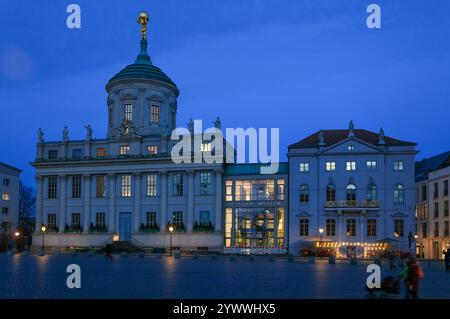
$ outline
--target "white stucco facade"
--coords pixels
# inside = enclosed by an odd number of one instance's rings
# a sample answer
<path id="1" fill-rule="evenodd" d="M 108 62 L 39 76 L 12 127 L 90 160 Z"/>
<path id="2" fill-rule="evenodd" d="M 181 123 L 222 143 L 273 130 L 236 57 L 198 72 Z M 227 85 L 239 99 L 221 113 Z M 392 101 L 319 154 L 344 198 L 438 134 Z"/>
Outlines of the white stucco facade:
<path id="1" fill-rule="evenodd" d="M 19 221 L 19 187 L 21 170 L 4 163 L 0 162 L 0 232 L 13 232 L 17 230 Z"/>

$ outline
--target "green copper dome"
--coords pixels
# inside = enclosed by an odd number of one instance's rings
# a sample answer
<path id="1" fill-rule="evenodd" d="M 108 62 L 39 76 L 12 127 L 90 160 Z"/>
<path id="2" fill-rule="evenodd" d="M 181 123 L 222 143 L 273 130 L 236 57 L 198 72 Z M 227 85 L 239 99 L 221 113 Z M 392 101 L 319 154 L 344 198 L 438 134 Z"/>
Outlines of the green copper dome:
<path id="1" fill-rule="evenodd" d="M 147 42 L 144 38 L 141 42 L 141 51 L 136 60 L 134 64 L 130 64 L 123 69 L 108 81 L 106 85 L 106 89 L 108 90 L 114 82 L 122 80 L 135 79 L 148 79 L 158 81 L 170 86 L 174 91 L 177 97 L 179 95 L 179 91 L 175 83 L 159 68 L 153 65 L 151 61 L 150 57 L 147 52 Z"/>

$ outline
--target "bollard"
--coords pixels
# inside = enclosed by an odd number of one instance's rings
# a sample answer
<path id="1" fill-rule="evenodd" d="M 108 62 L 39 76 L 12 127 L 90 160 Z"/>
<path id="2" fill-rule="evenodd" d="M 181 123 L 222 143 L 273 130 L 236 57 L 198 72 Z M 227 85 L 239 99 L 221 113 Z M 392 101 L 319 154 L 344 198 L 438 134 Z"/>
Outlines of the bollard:
<path id="1" fill-rule="evenodd" d="M 156 258 L 161 259 L 162 258 L 162 254 L 163 253 L 159 252 L 157 253 L 156 254 Z"/>
<path id="2" fill-rule="evenodd" d="M 308 261 L 310 264 L 314 264 L 316 261 L 316 257 L 314 256 L 310 256 L 308 257 Z"/>
<path id="3" fill-rule="evenodd" d="M 335 261 L 335 256 L 329 256 L 328 259 L 329 264 L 335 264 L 336 260 Z"/>
<path id="4" fill-rule="evenodd" d="M 175 252 L 174 257 L 176 259 L 180 259 L 180 254 L 181 256 L 180 252 Z"/>
<path id="5" fill-rule="evenodd" d="M 295 260 L 296 259 L 292 256 L 288 256 L 288 262 L 294 262 Z"/>

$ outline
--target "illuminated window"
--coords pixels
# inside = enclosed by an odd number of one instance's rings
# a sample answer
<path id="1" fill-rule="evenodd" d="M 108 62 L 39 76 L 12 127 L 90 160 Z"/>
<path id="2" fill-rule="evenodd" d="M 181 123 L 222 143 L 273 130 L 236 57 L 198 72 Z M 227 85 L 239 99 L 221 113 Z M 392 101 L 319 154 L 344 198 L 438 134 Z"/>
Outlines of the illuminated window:
<path id="1" fill-rule="evenodd" d="M 124 174 L 122 175 L 121 176 L 121 196 L 124 197 L 130 197 L 132 196 L 131 183 L 132 176 L 129 174 Z"/>
<path id="2" fill-rule="evenodd" d="M 9 193 L 3 193 L 2 196 L 2 200 L 7 201 L 11 200 L 10 199 L 10 197 Z"/>
<path id="3" fill-rule="evenodd" d="M 150 122 L 153 123 L 159 123 L 160 121 L 160 107 L 157 105 L 151 105 L 150 110 Z"/>
<path id="4" fill-rule="evenodd" d="M 346 188 L 346 200 L 349 201 L 355 201 L 356 199 L 356 186 L 353 184 L 348 184 Z"/>
<path id="5" fill-rule="evenodd" d="M 211 143 L 209 142 L 205 142 L 201 144 L 201 151 L 204 152 L 211 152 L 212 146 L 211 148 Z"/>
<path id="6" fill-rule="evenodd" d="M 124 118 L 128 120 L 128 121 L 132 121 L 133 119 L 133 105 L 131 104 L 125 104 L 124 107 Z"/>
<path id="7" fill-rule="evenodd" d="M 155 145 L 151 145 L 147 147 L 147 153 L 150 155 L 156 155 L 158 152 L 158 147 Z"/>
<path id="8" fill-rule="evenodd" d="M 226 208 L 225 211 L 225 246 L 227 247 L 231 247 L 232 231 L 232 208 Z"/>
<path id="9" fill-rule="evenodd" d="M 284 237 L 285 231 L 284 233 L 285 217 L 285 211 L 283 207 L 277 209 L 278 218 L 277 233 L 278 246 L 284 246 Z"/>
<path id="10" fill-rule="evenodd" d="M 303 162 L 299 164 L 299 171 L 303 173 L 309 172 L 309 163 L 307 162 Z"/>
<path id="11" fill-rule="evenodd" d="M 96 178 L 96 197 L 98 198 L 102 198 L 106 196 L 106 176 L 102 175 L 97 175 Z"/>
<path id="12" fill-rule="evenodd" d="M 122 155 L 128 155 L 130 151 L 130 146 L 128 145 L 123 145 L 119 147 L 119 154 Z"/>
<path id="13" fill-rule="evenodd" d="M 397 237 L 404 237 L 404 220 L 402 219 L 394 219 L 394 235 Z"/>
<path id="14" fill-rule="evenodd" d="M 356 162 L 354 161 L 347 161 L 346 164 L 346 171 L 356 171 Z"/>
<path id="15" fill-rule="evenodd" d="M 49 199 L 53 199 L 57 198 L 57 177 L 55 176 L 50 176 L 52 177 L 48 177 L 48 197 Z"/>
<path id="16" fill-rule="evenodd" d="M 356 220 L 354 219 L 347 219 L 346 224 L 346 233 L 347 237 L 355 237 L 356 235 Z"/>
<path id="17" fill-rule="evenodd" d="M 335 236 L 336 234 L 336 220 L 334 219 L 327 219 L 326 222 L 326 236 Z"/>
<path id="18" fill-rule="evenodd" d="M 96 153 L 98 158 L 99 157 L 106 157 L 107 155 L 107 149 L 105 148 L 97 148 Z"/>
<path id="19" fill-rule="evenodd" d="M 377 162 L 375 161 L 366 161 L 367 170 L 370 171 L 376 171 L 377 167 Z"/>
<path id="20" fill-rule="evenodd" d="M 397 171 L 403 171 L 404 169 L 404 161 L 394 161 L 394 170 Z"/>
<path id="21" fill-rule="evenodd" d="M 278 179 L 277 182 L 277 200 L 285 200 L 285 183 L 284 179 Z"/>
<path id="22" fill-rule="evenodd" d="M 157 175 L 155 174 L 148 174 L 147 177 L 147 196 L 152 197 L 157 196 Z"/>
<path id="23" fill-rule="evenodd" d="M 349 151 L 353 151 L 355 149 L 354 145 L 348 145 L 347 150 Z"/>
<path id="24" fill-rule="evenodd" d="M 327 163 L 326 161 L 326 171 L 335 171 L 336 167 L 336 162 L 332 161 L 328 161 Z"/>
<path id="25" fill-rule="evenodd" d="M 72 179 L 72 198 L 80 198 L 81 196 L 81 176 L 73 176 Z"/>
<path id="26" fill-rule="evenodd" d="M 227 201 L 231 201 L 233 200 L 233 196 L 232 187 L 233 181 L 231 180 L 227 180 L 226 183 L 225 187 L 226 189 L 226 193 L 225 200 Z"/>
<path id="27" fill-rule="evenodd" d="M 377 235 L 377 220 L 375 219 L 368 219 L 367 222 L 367 236 L 370 237 L 376 237 Z"/>

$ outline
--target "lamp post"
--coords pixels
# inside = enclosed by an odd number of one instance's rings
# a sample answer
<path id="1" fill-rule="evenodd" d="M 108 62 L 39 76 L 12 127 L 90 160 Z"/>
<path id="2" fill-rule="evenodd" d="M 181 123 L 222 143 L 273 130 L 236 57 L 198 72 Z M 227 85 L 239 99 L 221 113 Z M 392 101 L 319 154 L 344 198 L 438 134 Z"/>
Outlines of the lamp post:
<path id="1" fill-rule="evenodd" d="M 415 252 L 414 254 L 416 258 L 419 257 L 420 259 L 420 256 L 418 256 L 417 249 L 417 243 L 418 235 L 416 235 L 418 234 L 414 235 L 414 248 Z"/>
<path id="2" fill-rule="evenodd" d="M 15 239 L 15 243 L 17 251 L 19 251 L 18 238 L 19 240 L 20 233 L 21 232 L 17 231 L 14 233 Z"/>
<path id="3" fill-rule="evenodd" d="M 322 243 L 322 235 L 324 231 L 324 230 L 323 228 L 319 228 L 320 239 L 319 248 L 319 257 L 322 255 L 320 255 Z"/>
<path id="4" fill-rule="evenodd" d="M 45 233 L 47 229 L 45 225 L 43 225 L 41 226 L 42 240 L 42 245 L 41 250 L 43 254 L 44 252 L 44 244 Z"/>
<path id="5" fill-rule="evenodd" d="M 174 227 L 172 226 L 169 227 L 170 237 L 170 256 L 172 256 L 172 236 L 174 229 Z"/>

